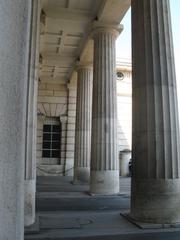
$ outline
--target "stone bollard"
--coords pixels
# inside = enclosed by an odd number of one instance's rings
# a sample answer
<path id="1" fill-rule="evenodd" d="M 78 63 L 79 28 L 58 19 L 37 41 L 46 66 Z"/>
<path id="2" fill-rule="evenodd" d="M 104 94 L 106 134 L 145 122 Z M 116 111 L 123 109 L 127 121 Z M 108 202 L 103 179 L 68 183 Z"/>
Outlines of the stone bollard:
<path id="1" fill-rule="evenodd" d="M 120 165 L 120 176 L 125 177 L 126 177 L 130 176 L 129 167 L 129 162 L 131 158 L 131 151 L 129 149 L 125 149 L 121 151 L 120 152 L 120 159 L 119 157 L 120 162 L 119 167 Z"/>

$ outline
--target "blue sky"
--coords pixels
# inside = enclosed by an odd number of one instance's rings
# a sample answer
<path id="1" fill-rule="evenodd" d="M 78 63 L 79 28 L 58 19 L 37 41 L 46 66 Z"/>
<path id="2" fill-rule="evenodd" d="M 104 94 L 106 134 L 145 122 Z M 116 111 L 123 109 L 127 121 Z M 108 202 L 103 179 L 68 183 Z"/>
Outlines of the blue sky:
<path id="1" fill-rule="evenodd" d="M 176 71 L 176 76 L 178 88 L 179 102 L 179 109 L 180 107 L 180 0 L 170 0 L 171 12 L 172 28 L 173 32 L 174 50 L 175 59 Z M 123 31 L 117 40 L 117 50 L 116 54 L 118 58 L 132 59 L 131 58 L 131 14 L 130 10 L 129 10 L 123 20 L 122 23 L 124 25 L 124 29 Z"/>
<path id="2" fill-rule="evenodd" d="M 178 96 L 179 114 L 179 120 L 180 118 L 180 0 L 170 0 L 171 13 L 172 29 L 173 35 L 174 49 L 175 65 L 176 71 L 177 91 Z M 117 40 L 116 47 L 116 54 L 117 58 L 131 59 L 131 11 L 129 10 L 125 16 L 121 23 L 124 25 L 124 29 Z"/>
<path id="3" fill-rule="evenodd" d="M 178 0 L 170 0 L 171 7 L 171 11 L 172 27 L 173 32 L 174 50 L 175 59 L 176 71 L 176 76 L 178 87 L 178 91 L 180 96 L 180 65 L 179 67 L 180 61 L 180 1 Z M 180 98 L 179 101 L 180 103 Z M 180 107 L 180 104 L 179 105 Z"/>

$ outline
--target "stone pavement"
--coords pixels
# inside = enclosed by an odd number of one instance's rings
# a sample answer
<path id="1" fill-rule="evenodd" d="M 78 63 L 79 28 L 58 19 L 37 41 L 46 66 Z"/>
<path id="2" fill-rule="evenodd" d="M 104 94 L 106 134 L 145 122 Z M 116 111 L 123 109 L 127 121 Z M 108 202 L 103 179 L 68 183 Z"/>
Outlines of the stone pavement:
<path id="1" fill-rule="evenodd" d="M 151 240 L 149 239 L 157 240 L 161 239 L 166 240 L 180 240 L 180 228 L 160 229 L 141 229 L 128 221 L 119 214 L 124 213 L 129 211 L 130 201 L 130 178 L 121 178 L 120 193 L 118 196 L 92 196 L 88 194 L 88 185 L 71 185 L 71 178 L 67 177 L 42 177 L 37 179 L 37 201 L 36 205 L 37 211 L 37 222 L 34 227 L 35 231 L 26 232 L 25 239 L 30 240 L 34 239 L 53 240 L 64 239 L 68 240 L 72 239 L 76 240 L 81 239 L 117 240 L 115 239 L 124 240 Z"/>

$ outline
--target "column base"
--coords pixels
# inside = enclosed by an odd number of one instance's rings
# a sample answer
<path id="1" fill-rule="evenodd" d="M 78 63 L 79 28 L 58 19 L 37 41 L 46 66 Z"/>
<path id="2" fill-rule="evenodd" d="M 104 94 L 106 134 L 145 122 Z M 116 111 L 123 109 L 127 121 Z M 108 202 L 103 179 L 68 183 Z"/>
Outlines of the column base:
<path id="1" fill-rule="evenodd" d="M 131 210 L 130 217 L 136 221 L 144 222 L 149 223 L 169 224 L 176 223 L 180 222 L 180 179 L 140 179 L 132 179 L 132 187 L 131 206 Z"/>
<path id="2" fill-rule="evenodd" d="M 90 168 L 88 167 L 76 167 L 74 171 L 74 177 L 73 184 L 88 184 L 90 180 Z"/>
<path id="3" fill-rule="evenodd" d="M 32 225 L 35 221 L 35 200 L 36 184 L 36 180 L 25 180 L 24 197 L 25 201 L 24 210 L 24 223 L 25 227 Z"/>
<path id="4" fill-rule="evenodd" d="M 175 223 L 170 223 L 172 224 L 166 223 L 150 223 L 137 221 L 130 217 L 129 213 L 120 213 L 120 215 L 126 219 L 128 221 L 141 229 L 148 229 L 146 230 L 155 229 L 165 229 L 180 228 L 180 224 L 179 222 Z"/>
<path id="5" fill-rule="evenodd" d="M 92 171 L 91 174 L 90 192 L 90 194 L 103 195 L 109 195 L 118 194 L 119 192 L 119 171 L 117 170 L 105 170 L 101 171 Z"/>

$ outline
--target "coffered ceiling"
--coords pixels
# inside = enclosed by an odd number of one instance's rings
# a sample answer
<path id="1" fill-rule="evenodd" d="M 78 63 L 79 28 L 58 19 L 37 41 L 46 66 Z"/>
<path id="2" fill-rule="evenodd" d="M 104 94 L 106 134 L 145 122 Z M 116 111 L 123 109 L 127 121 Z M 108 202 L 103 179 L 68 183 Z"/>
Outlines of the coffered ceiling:
<path id="1" fill-rule="evenodd" d="M 39 78 L 41 82 L 62 83 L 66 83 L 70 80 L 76 64 L 78 60 L 83 61 L 92 61 L 93 57 L 93 41 L 90 36 L 93 21 L 99 21 L 111 24 L 119 24 L 130 5 L 130 0 L 42 0 L 41 24 L 40 47 L 40 71 Z"/>

